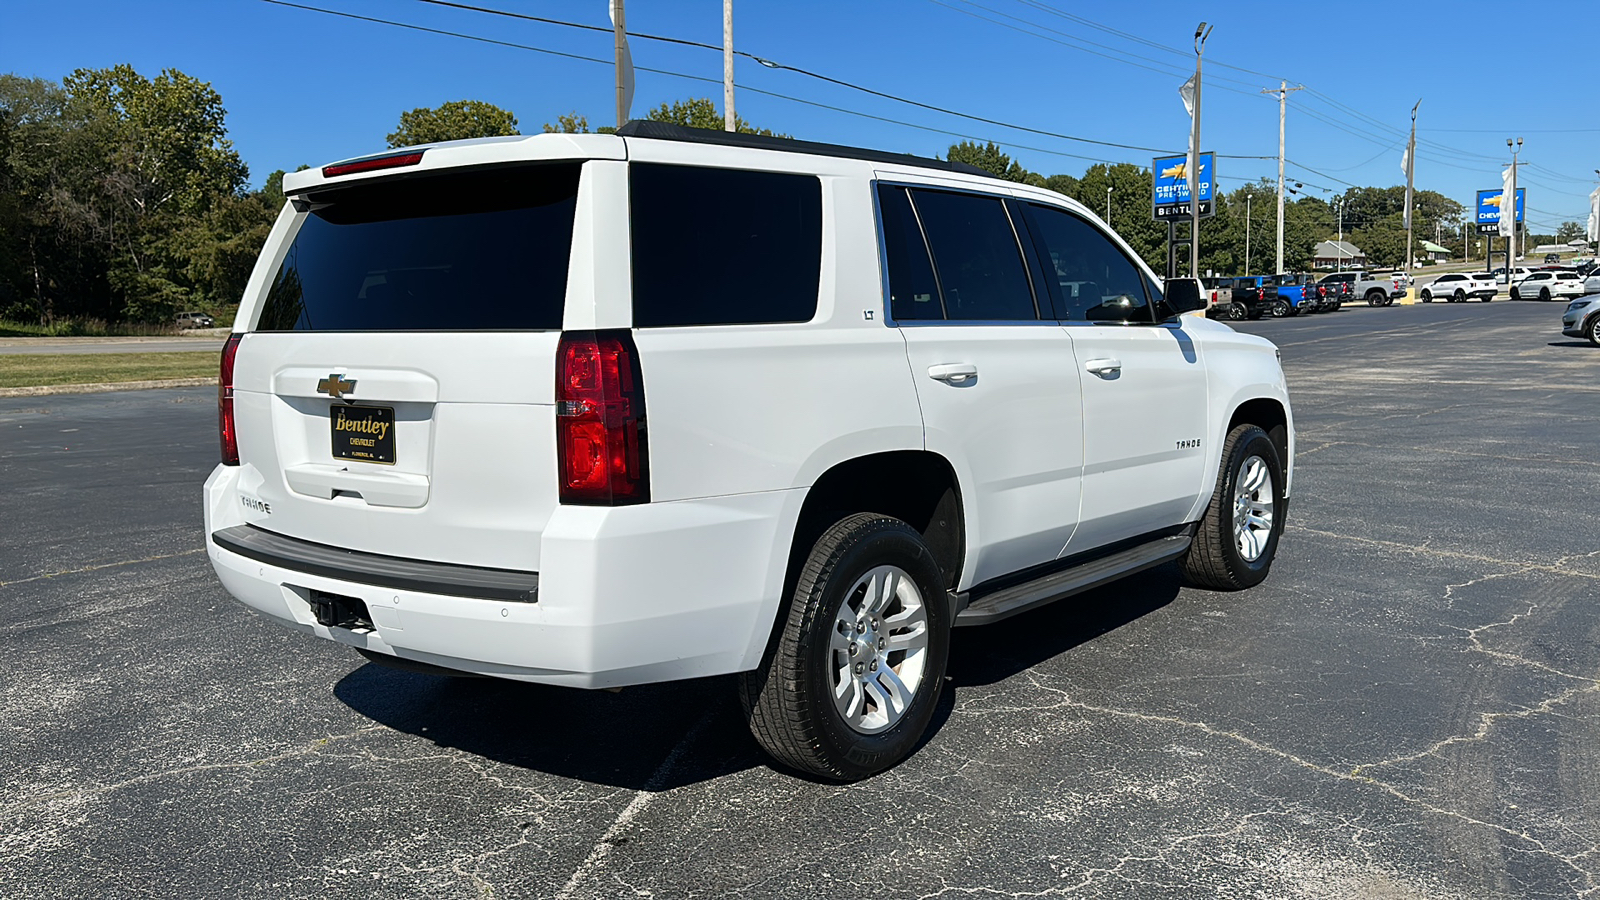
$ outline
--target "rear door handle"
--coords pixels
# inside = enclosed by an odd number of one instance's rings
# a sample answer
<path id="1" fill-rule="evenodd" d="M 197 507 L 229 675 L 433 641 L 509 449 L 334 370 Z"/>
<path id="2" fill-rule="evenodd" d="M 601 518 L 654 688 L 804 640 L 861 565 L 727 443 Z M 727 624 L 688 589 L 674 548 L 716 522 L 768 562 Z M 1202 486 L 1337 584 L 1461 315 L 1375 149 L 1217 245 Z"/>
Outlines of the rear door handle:
<path id="1" fill-rule="evenodd" d="M 951 384 L 959 384 L 976 378 L 978 373 L 977 367 L 972 364 L 958 363 L 960 364 L 941 364 L 930 366 L 927 372 L 931 378 Z"/>
<path id="2" fill-rule="evenodd" d="M 1085 364 L 1086 369 L 1091 373 L 1102 376 L 1120 373 L 1122 366 L 1120 360 L 1113 358 L 1098 358 L 1088 360 Z"/>

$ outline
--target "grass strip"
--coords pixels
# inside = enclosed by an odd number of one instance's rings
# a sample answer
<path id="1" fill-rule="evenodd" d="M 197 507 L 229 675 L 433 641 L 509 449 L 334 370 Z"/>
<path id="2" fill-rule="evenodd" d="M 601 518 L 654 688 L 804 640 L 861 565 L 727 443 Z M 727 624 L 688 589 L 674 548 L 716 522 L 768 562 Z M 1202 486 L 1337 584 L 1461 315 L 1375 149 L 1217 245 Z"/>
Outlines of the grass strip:
<path id="1" fill-rule="evenodd" d="M 218 360 L 216 354 L 193 352 L 169 352 L 164 353 L 90 354 L 0 354 L 0 388 L 110 383 L 196 377 L 215 377 L 218 372 Z"/>

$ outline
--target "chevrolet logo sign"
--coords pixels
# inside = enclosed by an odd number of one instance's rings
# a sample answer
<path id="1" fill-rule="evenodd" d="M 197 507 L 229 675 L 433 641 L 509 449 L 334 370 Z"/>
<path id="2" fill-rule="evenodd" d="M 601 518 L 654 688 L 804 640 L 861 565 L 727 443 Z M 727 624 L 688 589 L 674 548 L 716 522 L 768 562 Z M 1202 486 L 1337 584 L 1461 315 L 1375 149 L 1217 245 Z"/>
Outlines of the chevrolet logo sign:
<path id="1" fill-rule="evenodd" d="M 330 374 L 331 375 L 319 381 L 316 388 L 318 392 L 327 394 L 336 399 L 340 399 L 345 395 L 353 392 L 357 384 L 356 380 L 345 380 L 341 374 Z"/>

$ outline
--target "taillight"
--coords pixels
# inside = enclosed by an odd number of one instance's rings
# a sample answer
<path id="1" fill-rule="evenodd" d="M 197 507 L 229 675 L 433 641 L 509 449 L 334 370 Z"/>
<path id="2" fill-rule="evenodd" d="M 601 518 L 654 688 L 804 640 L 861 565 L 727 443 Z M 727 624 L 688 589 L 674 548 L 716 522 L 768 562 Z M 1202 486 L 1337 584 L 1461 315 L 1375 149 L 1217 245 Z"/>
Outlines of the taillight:
<path id="1" fill-rule="evenodd" d="M 572 504 L 615 505 L 643 503 L 649 500 L 648 461 L 645 422 L 645 400 L 637 351 L 628 330 L 564 333 L 557 349 L 556 429 L 560 502 Z"/>
<path id="2" fill-rule="evenodd" d="M 218 386 L 218 407 L 222 465 L 239 465 L 239 458 L 234 409 L 234 379 L 235 355 L 243 334 L 235 333 L 228 338 L 222 353 Z"/>

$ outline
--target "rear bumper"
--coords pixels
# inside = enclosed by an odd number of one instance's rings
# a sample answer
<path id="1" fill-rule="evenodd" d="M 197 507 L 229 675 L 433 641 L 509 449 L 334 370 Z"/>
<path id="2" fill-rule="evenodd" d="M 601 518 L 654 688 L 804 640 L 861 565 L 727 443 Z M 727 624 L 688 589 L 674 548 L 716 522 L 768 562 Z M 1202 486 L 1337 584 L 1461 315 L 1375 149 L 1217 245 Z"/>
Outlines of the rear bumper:
<path id="1" fill-rule="evenodd" d="M 270 518 L 257 529 L 229 519 L 238 506 L 236 467 L 219 467 L 206 482 L 207 553 L 222 584 L 237 600 L 293 629 L 365 650 L 468 673 L 584 688 L 614 687 L 744 671 L 758 666 L 779 604 L 790 535 L 805 493 L 797 490 L 613 508 L 559 507 L 541 535 L 541 571 L 535 574 L 356 554 L 270 533 Z M 370 614 L 371 627 L 330 627 L 317 623 L 312 592 L 361 600 Z"/>

